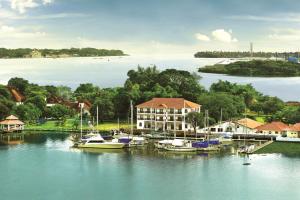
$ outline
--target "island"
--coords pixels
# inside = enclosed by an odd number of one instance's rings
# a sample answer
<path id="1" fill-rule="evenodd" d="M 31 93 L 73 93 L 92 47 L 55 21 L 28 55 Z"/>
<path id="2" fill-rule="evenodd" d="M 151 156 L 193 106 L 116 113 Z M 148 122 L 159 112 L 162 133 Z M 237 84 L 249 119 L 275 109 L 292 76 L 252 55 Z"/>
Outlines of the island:
<path id="1" fill-rule="evenodd" d="M 285 59 L 289 57 L 298 57 L 299 53 L 300 52 L 252 52 L 252 53 L 249 51 L 235 51 L 237 52 L 229 51 L 201 51 L 194 54 L 195 59 L 196 58 L 245 58 L 249 57 L 262 58 L 269 58 L 273 57 L 280 58 L 285 58 Z"/>
<path id="2" fill-rule="evenodd" d="M 121 50 L 95 49 L 97 48 L 81 48 L 59 49 L 38 49 L 24 48 L 12 49 L 0 48 L 0 58 L 53 58 L 74 57 L 92 57 L 113 56 L 125 56 L 124 52 Z"/>
<path id="3" fill-rule="evenodd" d="M 291 62 L 284 61 L 266 60 L 253 60 L 249 61 L 240 61 L 228 64 L 217 64 L 209 66 L 202 67 L 198 69 L 199 72 L 208 73 L 224 74 L 238 76 L 264 77 L 291 77 L 300 76 L 300 64 Z"/>

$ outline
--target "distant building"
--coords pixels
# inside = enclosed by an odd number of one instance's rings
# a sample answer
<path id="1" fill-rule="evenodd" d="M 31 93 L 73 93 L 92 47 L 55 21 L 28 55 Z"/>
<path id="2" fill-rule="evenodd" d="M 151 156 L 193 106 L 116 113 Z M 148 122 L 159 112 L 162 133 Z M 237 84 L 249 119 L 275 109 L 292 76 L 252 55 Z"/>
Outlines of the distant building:
<path id="1" fill-rule="evenodd" d="M 183 120 L 186 115 L 191 112 L 200 112 L 201 105 L 188 101 L 182 98 L 154 98 L 151 100 L 143 103 L 136 106 L 137 110 L 137 129 L 149 130 L 174 131 L 188 131 L 193 129 L 191 125 Z"/>
<path id="2" fill-rule="evenodd" d="M 30 57 L 33 58 L 42 58 L 43 57 L 41 52 L 35 49 L 36 50 L 34 50 L 30 53 Z"/>
<path id="3" fill-rule="evenodd" d="M 1 130 L 4 132 L 13 132 L 20 131 L 24 130 L 24 122 L 20 121 L 16 116 L 12 115 L 9 116 L 4 120 L 0 122 Z"/>
<path id="4" fill-rule="evenodd" d="M 202 133 L 205 132 L 209 132 L 213 134 L 229 133 L 232 134 L 253 134 L 256 132 L 256 128 L 264 124 L 248 118 L 244 118 L 236 121 L 227 121 L 210 126 L 207 128 L 200 129 L 198 132 Z"/>
<path id="5" fill-rule="evenodd" d="M 257 132 L 262 134 L 266 134 L 280 136 L 284 135 L 290 128 L 290 126 L 284 123 L 279 121 L 275 121 L 275 122 L 268 123 L 257 127 Z"/>

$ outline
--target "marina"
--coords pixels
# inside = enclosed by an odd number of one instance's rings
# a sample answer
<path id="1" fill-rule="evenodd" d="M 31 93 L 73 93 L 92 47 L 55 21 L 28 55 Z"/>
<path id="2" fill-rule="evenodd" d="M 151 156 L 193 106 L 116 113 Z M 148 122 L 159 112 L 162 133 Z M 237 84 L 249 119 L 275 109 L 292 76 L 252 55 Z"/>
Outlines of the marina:
<path id="1" fill-rule="evenodd" d="M 93 198 L 99 194 L 99 188 L 101 188 L 101 198 L 118 199 L 171 199 L 178 200 L 187 198 L 192 200 L 200 197 L 214 199 L 243 199 L 247 200 L 256 199 L 281 199 L 281 197 L 292 199 L 296 199 L 300 194 L 297 188 L 300 183 L 300 174 L 298 168 L 300 164 L 299 155 L 279 154 L 254 154 L 247 157 L 237 154 L 235 147 L 237 143 L 223 148 L 217 153 L 194 152 L 184 153 L 178 153 L 156 150 L 151 142 L 146 147 L 138 148 L 112 149 L 86 149 L 70 148 L 73 143 L 68 135 L 61 133 L 29 133 L 25 135 L 23 144 L 15 146 L 0 146 L 0 159 L 7 161 L 0 164 L 1 180 L 1 199 L 29 199 L 33 196 L 39 199 L 60 199 L 65 198 L 65 193 L 68 192 L 68 198 L 74 199 Z M 188 188 L 183 192 L 173 188 Z M 242 165 L 246 162 L 251 162 L 249 166 Z M 13 169 L 14 173 L 5 173 Z M 79 181 L 81 189 L 76 186 Z M 280 179 L 275 186 L 274 181 Z M 262 189 L 262 185 L 269 186 Z M 293 179 L 288 178 L 293 174 Z M 231 192 L 234 187 L 236 192 Z M 46 187 L 39 187 L 46 184 Z M 218 193 L 214 193 L 217 189 Z"/>

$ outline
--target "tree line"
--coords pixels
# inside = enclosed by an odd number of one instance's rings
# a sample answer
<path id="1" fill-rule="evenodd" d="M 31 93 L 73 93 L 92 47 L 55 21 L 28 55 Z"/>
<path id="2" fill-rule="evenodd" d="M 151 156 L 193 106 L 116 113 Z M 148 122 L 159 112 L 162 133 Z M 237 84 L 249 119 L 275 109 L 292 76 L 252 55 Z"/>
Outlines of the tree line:
<path id="1" fill-rule="evenodd" d="M 86 57 L 107 56 L 123 56 L 125 55 L 123 51 L 119 50 L 95 49 L 97 48 L 80 48 L 60 49 L 36 49 L 24 48 L 12 49 L 0 48 L 0 58 L 19 58 L 30 57 L 31 53 L 35 50 L 41 53 L 41 56 L 44 57 L 48 56 L 51 57 L 57 57 L 61 55 L 66 55 L 74 57 Z"/>
<path id="2" fill-rule="evenodd" d="M 211 66 L 207 66 L 199 68 L 198 72 L 211 73 L 226 74 L 230 75 L 247 76 L 254 76 L 259 77 L 264 76 L 281 77 L 296 76 L 300 76 L 300 64 L 296 63 L 288 62 L 284 61 L 264 60 L 250 60 L 252 61 L 244 62 L 240 61 L 224 65 L 222 64 L 216 64 Z"/>
<path id="3" fill-rule="evenodd" d="M 289 57 L 299 57 L 299 52 L 254 52 L 253 51 L 252 56 L 250 51 L 243 51 L 245 52 L 239 51 L 235 51 L 237 52 L 231 51 L 201 51 L 194 54 L 195 59 L 196 58 L 239 58 L 252 57 L 250 56 L 261 58 L 269 58 L 273 57 L 280 58 L 285 58 L 285 59 Z"/>
<path id="4" fill-rule="evenodd" d="M 63 100 L 64 102 L 87 101 L 91 102 L 91 117 L 96 117 L 96 108 L 98 107 L 100 112 L 99 119 L 102 120 L 127 119 L 129 115 L 130 100 L 136 105 L 149 100 L 155 97 L 180 97 L 202 105 L 202 110 L 209 110 L 210 119 L 212 123 L 219 121 L 222 109 L 223 120 L 237 119 L 243 117 L 245 111 L 267 116 L 269 120 L 281 120 L 287 123 L 300 122 L 300 108 L 296 106 L 287 106 L 280 98 L 264 95 L 259 92 L 250 84 L 242 85 L 221 80 L 214 84 L 207 90 L 200 84 L 200 76 L 183 70 L 168 69 L 160 72 L 155 66 L 145 68 L 138 66 L 137 69 L 128 71 L 127 75 L 127 79 L 122 87 L 101 88 L 90 83 L 81 83 L 74 91 L 70 88 L 65 86 L 52 86 L 54 85 L 41 86 L 31 83 L 27 80 L 20 78 L 13 78 L 8 81 L 8 87 L 0 84 L 0 120 L 11 114 L 15 114 L 21 119 L 30 123 L 38 123 L 42 120 L 50 118 L 62 121 L 70 117 L 78 116 L 78 110 L 71 108 L 65 104 L 46 107 L 46 99 L 54 97 Z M 9 87 L 17 89 L 25 98 L 23 105 L 16 105 L 8 88 Z"/>

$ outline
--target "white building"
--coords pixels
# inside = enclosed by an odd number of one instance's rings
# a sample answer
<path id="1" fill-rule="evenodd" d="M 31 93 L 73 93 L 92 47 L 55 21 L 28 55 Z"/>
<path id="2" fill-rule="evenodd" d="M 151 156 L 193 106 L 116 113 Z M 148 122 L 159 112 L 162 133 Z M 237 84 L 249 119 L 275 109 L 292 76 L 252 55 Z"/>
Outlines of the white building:
<path id="1" fill-rule="evenodd" d="M 151 100 L 143 103 L 136 106 L 137 108 L 137 129 L 168 131 L 166 130 L 175 131 L 185 131 L 194 130 L 190 123 L 185 122 L 186 115 L 190 112 L 200 112 L 201 105 L 188 101 L 182 98 L 154 98 Z"/>
<path id="2" fill-rule="evenodd" d="M 256 128 L 264 124 L 248 118 L 244 118 L 236 121 L 228 121 L 216 124 L 208 127 L 209 128 L 204 129 L 204 128 L 197 131 L 201 133 L 205 132 L 209 132 L 213 134 L 229 133 L 232 134 L 252 134 L 256 133 Z"/>

